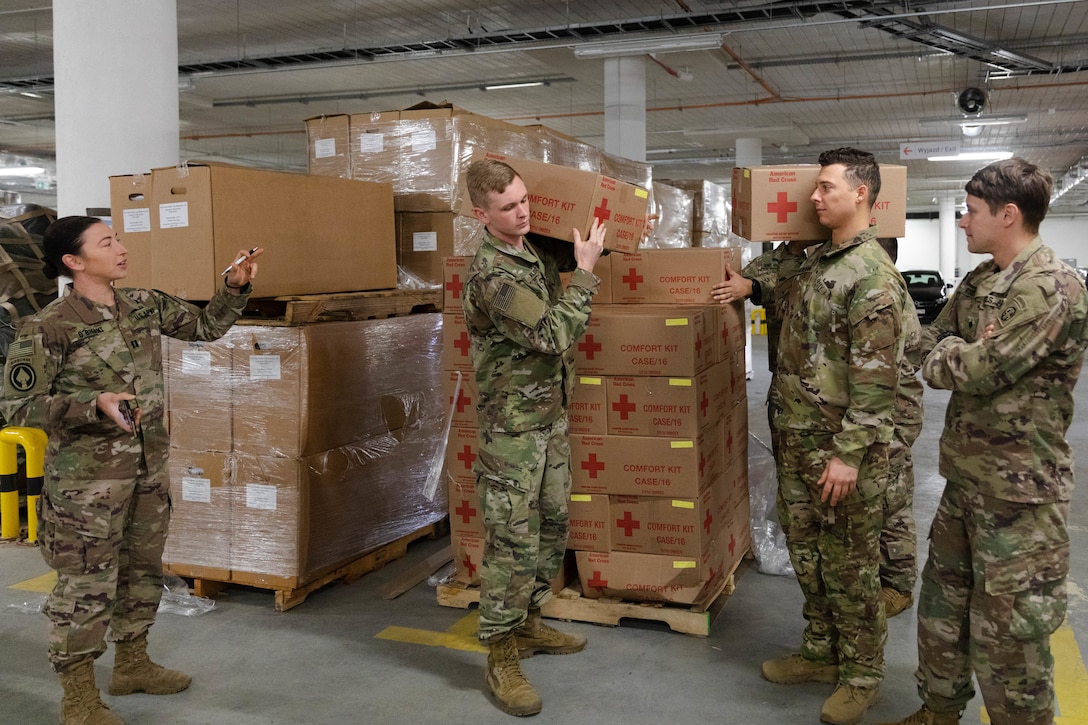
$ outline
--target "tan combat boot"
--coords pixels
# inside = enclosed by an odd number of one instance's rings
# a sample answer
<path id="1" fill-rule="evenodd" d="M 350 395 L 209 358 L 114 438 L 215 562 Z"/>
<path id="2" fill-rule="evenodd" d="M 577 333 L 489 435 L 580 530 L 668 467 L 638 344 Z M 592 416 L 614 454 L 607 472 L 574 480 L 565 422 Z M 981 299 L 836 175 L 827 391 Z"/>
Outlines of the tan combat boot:
<path id="1" fill-rule="evenodd" d="M 489 644 L 490 651 L 487 662 L 486 681 L 499 709 L 508 714 L 520 717 L 535 715 L 542 710 L 542 702 L 538 694 L 520 670 L 517 639 L 512 632 Z"/>
<path id="2" fill-rule="evenodd" d="M 585 648 L 587 641 L 585 637 L 560 631 L 544 623 L 541 614 L 541 610 L 529 610 L 527 620 L 519 627 L 515 631 L 520 659 L 530 657 L 537 653 L 560 655 L 576 653 L 581 651 Z"/>
<path id="3" fill-rule="evenodd" d="M 126 695 L 139 692 L 155 695 L 171 694 L 183 691 L 191 685 L 192 677 L 181 672 L 164 668 L 150 660 L 147 654 L 147 636 L 145 632 L 135 639 L 127 641 L 119 641 L 115 643 L 115 661 L 108 694 L 115 696 Z"/>
<path id="4" fill-rule="evenodd" d="M 912 606 L 914 601 L 912 592 L 901 592 L 893 588 L 887 587 L 881 588 L 881 599 L 885 608 L 886 619 L 890 619 L 908 609 Z"/>
<path id="5" fill-rule="evenodd" d="M 821 713 L 821 721 L 835 725 L 855 725 L 861 721 L 865 713 L 877 697 L 878 690 L 876 686 L 865 688 L 840 683 L 831 696 L 825 701 Z"/>
<path id="6" fill-rule="evenodd" d="M 805 659 L 800 653 L 793 653 L 784 657 L 765 661 L 762 665 L 762 673 L 765 679 L 780 684 L 795 684 L 811 682 L 834 684 L 838 683 L 838 666 Z"/>
<path id="7" fill-rule="evenodd" d="M 99 691 L 95 682 L 93 660 L 86 660 L 59 675 L 63 690 L 60 717 L 61 725 L 123 725 L 123 721 L 101 702 Z"/>
<path id="8" fill-rule="evenodd" d="M 904 719 L 893 723 L 886 723 L 882 725 L 958 725 L 960 721 L 959 714 L 941 714 L 931 711 L 927 706 L 923 705 L 918 711 Z"/>

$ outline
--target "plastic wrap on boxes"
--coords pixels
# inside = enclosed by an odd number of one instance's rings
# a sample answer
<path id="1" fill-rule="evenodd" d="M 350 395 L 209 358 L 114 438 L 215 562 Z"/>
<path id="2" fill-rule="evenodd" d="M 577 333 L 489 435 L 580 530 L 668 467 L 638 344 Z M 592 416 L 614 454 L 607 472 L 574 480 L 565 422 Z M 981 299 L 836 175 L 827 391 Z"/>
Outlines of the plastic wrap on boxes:
<path id="1" fill-rule="evenodd" d="M 258 585 L 295 586 L 445 517 L 447 505 L 445 492 L 429 500 L 422 494 L 436 450 L 444 444 L 443 427 L 445 411 L 438 365 L 441 317 L 438 313 L 353 322 L 334 322 L 298 327 L 236 326 L 222 340 L 198 345 L 169 341 L 166 367 L 172 420 L 186 420 L 186 406 L 219 413 L 208 418 L 227 439 L 216 451 L 179 449 L 172 440 L 171 485 L 174 513 L 164 561 L 178 574 Z"/>
<path id="2" fill-rule="evenodd" d="M 521 157 L 536 161 L 556 164 L 585 171 L 600 172 L 602 152 L 597 147 L 561 133 L 544 125 L 536 125 L 522 127 L 530 143 L 528 154 Z"/>
<path id="3" fill-rule="evenodd" d="M 650 215 L 652 231 L 648 239 L 641 244 L 640 248 L 656 249 L 692 247 L 692 221 L 694 192 L 654 181 L 652 188 Z"/>
<path id="4" fill-rule="evenodd" d="M 606 176 L 638 186 L 644 189 L 649 189 L 652 184 L 652 167 L 649 163 L 636 161 L 615 155 L 602 152 L 600 173 Z"/>
<path id="5" fill-rule="evenodd" d="M 688 179 L 684 180 L 664 180 L 669 185 L 695 192 L 692 228 L 693 246 L 720 247 L 737 245 L 730 242 L 731 231 L 730 210 L 730 195 L 727 187 L 702 179 Z"/>
<path id="6" fill-rule="evenodd" d="M 777 519 L 776 504 L 777 479 L 775 462 L 770 448 L 754 435 L 749 434 L 751 441 L 749 463 L 749 490 L 752 549 L 760 571 L 767 574 L 793 576 L 794 572 L 790 559 L 784 533 Z"/>
<path id="7" fill-rule="evenodd" d="M 351 178 L 350 117 L 346 114 L 314 116 L 305 120 L 308 148 L 308 171 L 312 174 L 345 178 Z"/>

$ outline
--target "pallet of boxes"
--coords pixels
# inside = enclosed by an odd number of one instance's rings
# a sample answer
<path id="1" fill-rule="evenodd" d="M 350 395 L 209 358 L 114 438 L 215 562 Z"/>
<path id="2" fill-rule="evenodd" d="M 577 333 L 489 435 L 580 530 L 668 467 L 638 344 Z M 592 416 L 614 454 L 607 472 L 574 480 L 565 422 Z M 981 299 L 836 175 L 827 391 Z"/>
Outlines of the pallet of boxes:
<path id="1" fill-rule="evenodd" d="M 739 269 L 739 249 L 661 249 L 634 253 L 644 230 L 646 191 L 639 214 L 628 208 L 611 215 L 606 247 L 613 250 L 595 269 L 603 280 L 586 334 L 576 343 L 576 386 L 570 406 L 572 477 L 569 542 L 579 578 L 544 607 L 545 616 L 610 624 L 626 617 L 663 621 L 676 630 L 705 636 L 726 592 L 732 592 L 733 574 L 750 543 L 747 482 L 747 403 L 744 372 L 744 333 L 740 305 L 722 306 L 711 302 L 709 288 L 723 277 L 725 267 Z M 459 296 L 471 257 L 447 258 L 444 340 L 447 400 L 455 409 L 447 453 L 451 525 L 457 571 L 453 583 L 438 587 L 439 603 L 463 607 L 478 599 L 479 566 L 484 534 L 472 466 L 476 453 L 475 387 Z M 549 210 L 531 223 L 540 234 L 565 237 L 573 226 L 585 229 L 595 213 L 616 205 L 596 197 L 604 177 L 585 172 L 542 169 L 511 159 L 527 183 L 533 207 Z M 622 224 L 628 216 L 636 220 L 632 238 Z M 581 210 L 570 216 L 552 214 L 553 209 Z M 555 176 L 566 175 L 564 183 L 552 183 Z"/>
<path id="2" fill-rule="evenodd" d="M 351 580 L 403 554 L 409 541 L 442 533 L 447 504 L 444 490 L 429 498 L 425 489 L 431 458 L 443 441 L 443 410 L 436 360 L 439 352 L 441 315 L 436 312 L 389 317 L 388 298 L 396 284 L 394 201 L 390 184 L 199 163 L 190 164 L 111 178 L 112 214 L 129 250 L 132 286 L 153 287 L 192 301 L 207 300 L 222 283 L 221 274 L 242 247 L 264 246 L 251 306 L 278 307 L 278 317 L 245 317 L 221 339 L 211 342 L 164 341 L 164 361 L 171 442 L 170 468 L 172 519 L 164 559 L 167 571 L 193 579 L 198 595 L 211 595 L 229 583 L 275 591 L 275 608 L 286 610 L 329 581 Z M 318 311 L 288 320 L 284 313 L 295 301 L 335 298 L 344 303 L 331 322 Z M 370 301 L 378 300 L 378 314 L 371 314 Z"/>

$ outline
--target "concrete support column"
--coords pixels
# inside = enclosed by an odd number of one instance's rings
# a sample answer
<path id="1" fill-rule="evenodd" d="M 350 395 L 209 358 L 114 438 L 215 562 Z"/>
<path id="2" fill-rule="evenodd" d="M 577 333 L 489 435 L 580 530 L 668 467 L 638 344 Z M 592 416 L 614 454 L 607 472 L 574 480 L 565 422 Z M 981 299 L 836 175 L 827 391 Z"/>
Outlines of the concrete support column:
<path id="1" fill-rule="evenodd" d="M 605 105 L 605 152 L 637 161 L 646 161 L 646 62 L 644 56 L 624 56 L 604 59 Z"/>
<path id="2" fill-rule="evenodd" d="M 956 204 L 957 196 L 953 194 L 944 194 L 939 199 L 939 269 L 943 278 L 948 282 L 958 281 L 959 274 L 957 272 L 959 266 L 957 262 L 958 232 L 956 213 Z"/>
<path id="3" fill-rule="evenodd" d="M 145 171 L 153 167 L 176 165 L 179 155 L 177 19 L 176 0 L 104 0 L 92 3 L 81 0 L 53 0 L 57 175 L 57 210 L 60 215 L 85 214 L 87 208 L 110 207 L 108 176 Z"/>
<path id="4" fill-rule="evenodd" d="M 762 164 L 762 138 L 736 138 L 736 167 L 743 167 L 757 166 Z M 752 359 L 752 338 L 751 327 L 749 323 L 746 327 L 746 348 L 745 352 L 746 372 L 746 378 L 751 380 L 754 376 L 754 371 Z M 758 244 L 754 243 L 749 245 L 754 256 L 773 250 L 773 244 L 769 243 Z M 745 304 L 745 309 L 749 314 L 753 308 L 752 303 Z"/>

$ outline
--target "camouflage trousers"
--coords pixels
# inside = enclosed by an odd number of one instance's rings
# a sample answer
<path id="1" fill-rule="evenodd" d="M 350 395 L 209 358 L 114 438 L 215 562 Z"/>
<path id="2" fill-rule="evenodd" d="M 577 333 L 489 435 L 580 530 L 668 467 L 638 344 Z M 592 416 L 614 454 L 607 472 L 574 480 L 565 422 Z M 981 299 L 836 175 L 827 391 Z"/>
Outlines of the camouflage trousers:
<path id="1" fill-rule="evenodd" d="M 863 463 L 859 475 L 859 489 L 833 507 L 821 501 L 817 482 L 831 456 L 831 437 L 783 433 L 780 439 L 778 513 L 798 581 L 804 595 L 803 616 L 807 621 L 800 652 L 808 660 L 839 665 L 839 682 L 860 687 L 873 687 L 883 680 L 885 671 L 884 648 L 886 637 L 886 621 L 880 597 L 879 566 L 879 536 L 883 496 L 880 491 L 887 469 L 886 446 L 874 445 L 872 466 Z M 878 480 L 862 481 L 865 476 L 876 476 Z M 876 494 L 862 495 L 876 489 Z"/>
<path id="2" fill-rule="evenodd" d="M 1069 568 L 1068 503 L 1030 504 L 1000 500 L 980 494 L 970 482 L 948 481 L 931 527 L 928 559 L 923 569 L 918 612 L 919 694 L 934 712 L 961 712 L 973 695 L 972 670 L 976 678 L 993 725 L 1049 725 L 1054 715 L 1053 662 L 1048 639 L 1064 619 L 1067 605 L 1066 578 Z"/>
<path id="3" fill-rule="evenodd" d="M 147 631 L 154 622 L 163 589 L 162 557 L 169 520 L 168 481 L 164 470 L 157 475 L 117 480 L 47 481 L 38 504 L 40 549 L 47 564 L 57 572 L 57 583 L 42 608 L 50 622 L 48 657 L 54 670 L 61 673 L 82 661 L 99 657 L 105 650 L 107 630 L 112 641 L 132 639 Z"/>
<path id="4" fill-rule="evenodd" d="M 525 621 L 528 608 L 540 608 L 551 596 L 551 585 L 563 564 L 569 528 L 567 506 L 571 488 L 570 449 L 566 416 L 551 426 L 518 434 L 497 433 L 481 430 L 476 470 L 486 536 L 482 560 L 479 614 L 479 639 L 488 641 L 512 631 Z"/>
<path id="5" fill-rule="evenodd" d="M 880 579 L 882 587 L 888 587 L 901 592 L 912 592 L 917 579 L 917 534 L 913 510 L 914 484 L 913 464 L 910 444 L 897 432 L 889 446 L 889 470 L 888 483 L 883 502 L 883 527 L 880 534 Z M 917 438 L 916 433 L 910 440 Z"/>

